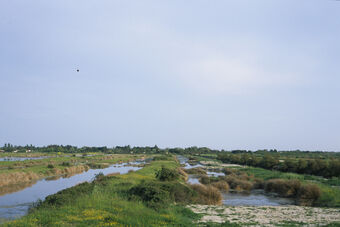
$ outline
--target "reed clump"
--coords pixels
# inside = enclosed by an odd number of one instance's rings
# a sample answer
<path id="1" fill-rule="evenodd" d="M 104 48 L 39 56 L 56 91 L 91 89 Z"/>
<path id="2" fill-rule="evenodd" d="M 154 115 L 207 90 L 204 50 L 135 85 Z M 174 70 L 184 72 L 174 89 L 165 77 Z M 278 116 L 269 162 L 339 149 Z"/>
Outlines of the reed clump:
<path id="1" fill-rule="evenodd" d="M 207 173 L 204 169 L 200 167 L 196 167 L 196 168 L 187 169 L 183 170 L 188 174 L 203 175 L 207 175 Z"/>
<path id="2" fill-rule="evenodd" d="M 228 192 L 230 187 L 228 183 L 225 181 L 220 181 L 216 182 L 213 182 L 211 185 L 216 188 L 220 190 L 221 191 Z"/>
<path id="3" fill-rule="evenodd" d="M 39 174 L 31 172 L 16 172 L 12 173 L 6 173 L 0 174 L 0 187 L 11 185 L 13 184 L 24 183 L 32 181 L 37 180 L 42 177 Z"/>
<path id="4" fill-rule="evenodd" d="M 195 184 L 190 186 L 198 195 L 197 200 L 196 198 L 196 203 L 208 205 L 221 205 L 222 203 L 222 195 L 220 191 L 215 187 L 210 185 Z"/>

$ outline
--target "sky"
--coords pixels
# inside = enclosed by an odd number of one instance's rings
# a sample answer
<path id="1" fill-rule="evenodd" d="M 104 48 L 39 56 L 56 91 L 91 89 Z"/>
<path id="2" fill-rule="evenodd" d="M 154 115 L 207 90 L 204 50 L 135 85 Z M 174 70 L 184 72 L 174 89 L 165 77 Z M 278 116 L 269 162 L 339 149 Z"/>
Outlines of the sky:
<path id="1" fill-rule="evenodd" d="M 204 146 L 217 149 L 240 149 L 317 150 L 340 151 L 340 2 L 331 0 L 168 0 L 161 1 L 155 0 L 71 0 L 0 0 L 0 144 L 9 143 L 20 145 L 32 144 L 41 146 L 51 144 L 69 144 L 79 146 L 115 146 L 119 145 L 173 147 Z"/>

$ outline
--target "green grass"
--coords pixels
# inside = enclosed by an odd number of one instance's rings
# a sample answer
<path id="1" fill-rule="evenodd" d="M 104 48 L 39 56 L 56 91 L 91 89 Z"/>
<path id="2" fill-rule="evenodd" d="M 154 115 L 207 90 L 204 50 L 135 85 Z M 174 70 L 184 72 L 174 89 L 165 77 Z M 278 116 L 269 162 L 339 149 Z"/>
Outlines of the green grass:
<path id="1" fill-rule="evenodd" d="M 112 164 L 120 161 L 125 162 L 134 159 L 138 159 L 142 155 L 113 155 L 111 159 L 107 159 L 107 156 L 103 155 L 95 155 L 97 156 L 83 157 L 54 157 L 43 159 L 36 160 L 14 161 L 8 161 L 0 162 L 0 174 L 6 173 L 23 172 L 31 172 L 40 174 L 45 175 L 50 175 L 49 173 L 51 169 L 47 167 L 51 163 L 55 168 L 62 169 L 66 168 L 61 163 L 70 163 L 71 165 L 75 165 L 93 163 L 97 164 L 106 163 Z"/>
<path id="2" fill-rule="evenodd" d="M 340 207 L 340 188 L 336 186 L 331 185 L 327 179 L 320 177 L 308 175 L 292 173 L 278 172 L 280 171 L 261 169 L 263 168 L 249 167 L 244 168 L 239 168 L 240 171 L 243 171 L 251 175 L 254 175 L 254 177 L 266 180 L 273 179 L 297 179 L 303 182 L 312 182 L 320 187 L 322 193 L 320 199 L 317 201 L 316 206 L 327 207 Z"/>
<path id="3" fill-rule="evenodd" d="M 66 192 L 60 192 L 61 203 L 57 205 L 44 202 L 40 204 L 37 208 L 32 209 L 28 215 L 20 219 L 4 224 L 4 226 L 109 226 L 113 225 L 124 226 L 195 226 L 192 221 L 198 219 L 200 215 L 195 214 L 190 210 L 181 206 L 169 203 L 166 208 L 158 209 L 153 209 L 146 206 L 143 202 L 136 200 L 129 200 L 127 196 L 127 192 L 130 188 L 143 182 L 151 181 L 155 181 L 155 172 L 161 169 L 162 165 L 174 169 L 180 165 L 174 160 L 169 161 L 155 161 L 138 171 L 123 175 L 109 177 L 105 177 L 103 181 L 99 180 L 89 185 L 92 186 L 76 191 L 82 186 L 76 186 Z"/>

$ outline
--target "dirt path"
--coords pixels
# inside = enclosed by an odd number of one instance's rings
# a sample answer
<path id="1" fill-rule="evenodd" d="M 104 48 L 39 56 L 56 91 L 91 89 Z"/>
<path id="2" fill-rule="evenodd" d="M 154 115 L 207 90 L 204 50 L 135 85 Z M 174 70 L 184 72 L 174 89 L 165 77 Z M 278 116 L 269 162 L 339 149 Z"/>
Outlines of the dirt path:
<path id="1" fill-rule="evenodd" d="M 204 215 L 199 222 L 213 222 L 222 223 L 226 221 L 230 222 L 230 223 L 247 224 L 247 226 L 276 226 L 280 224 L 295 224 L 299 226 L 318 226 L 326 225 L 333 222 L 340 222 L 340 209 L 332 208 L 320 208 L 296 206 L 262 206 L 260 207 L 248 206 L 233 207 L 225 206 L 192 205 L 188 207 L 194 212 L 204 214 Z"/>

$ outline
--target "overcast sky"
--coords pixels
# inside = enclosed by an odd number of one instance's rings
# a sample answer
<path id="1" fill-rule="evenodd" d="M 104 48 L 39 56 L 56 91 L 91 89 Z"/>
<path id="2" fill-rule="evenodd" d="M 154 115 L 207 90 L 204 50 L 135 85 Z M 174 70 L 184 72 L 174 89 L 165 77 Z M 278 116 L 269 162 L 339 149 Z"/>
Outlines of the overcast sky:
<path id="1" fill-rule="evenodd" d="M 114 146 L 119 145 L 173 147 L 202 146 L 227 149 L 258 149 L 263 148 L 340 151 L 340 2 L 329 0 L 185 0 L 144 1 L 108 0 L 0 0 L 0 143 L 45 145 L 50 144 L 70 144 L 80 146 Z"/>

